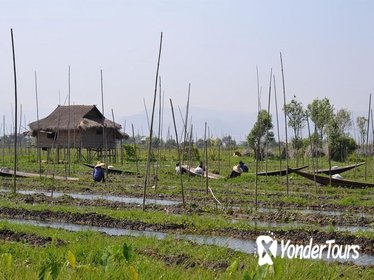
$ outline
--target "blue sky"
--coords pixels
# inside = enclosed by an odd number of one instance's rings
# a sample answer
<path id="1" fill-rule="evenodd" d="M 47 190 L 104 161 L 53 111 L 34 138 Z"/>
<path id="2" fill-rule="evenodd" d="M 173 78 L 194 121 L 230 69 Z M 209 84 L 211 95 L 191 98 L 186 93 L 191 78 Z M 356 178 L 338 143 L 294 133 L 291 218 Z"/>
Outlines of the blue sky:
<path id="1" fill-rule="evenodd" d="M 63 103 L 68 91 L 68 66 L 71 65 L 71 101 L 76 104 L 98 104 L 101 109 L 100 84 L 100 69 L 103 69 L 106 116 L 113 109 L 118 119 L 122 121 L 144 110 L 143 97 L 150 109 L 152 100 L 160 32 L 164 33 L 160 72 L 167 107 L 169 98 L 177 105 L 184 107 L 187 97 L 188 83 L 191 83 L 191 106 L 206 112 L 219 112 L 217 118 L 224 118 L 226 122 L 235 124 L 236 131 L 243 137 L 254 123 L 251 117 L 257 110 L 257 88 L 256 65 L 259 69 L 262 107 L 266 107 L 270 69 L 276 74 L 278 99 L 282 101 L 279 52 L 283 52 L 287 99 L 291 99 L 295 95 L 305 106 L 316 98 L 329 98 L 336 108 L 346 108 L 358 114 L 366 112 L 369 94 L 374 90 L 374 41 L 373 20 L 374 2 L 361 0 L 265 1 L 118 1 L 111 0 L 59 1 L 36 0 L 32 1 L 0 0 L 0 89 L 1 95 L 0 112 L 11 123 L 11 105 L 14 91 L 11 55 L 10 28 L 14 30 L 16 48 L 19 101 L 22 105 L 28 122 L 36 120 L 35 105 L 34 71 L 37 70 L 41 117 L 46 116 L 59 102 Z M 226 127 L 214 129 L 221 135 Z M 240 124 L 236 117 L 241 116 Z"/>

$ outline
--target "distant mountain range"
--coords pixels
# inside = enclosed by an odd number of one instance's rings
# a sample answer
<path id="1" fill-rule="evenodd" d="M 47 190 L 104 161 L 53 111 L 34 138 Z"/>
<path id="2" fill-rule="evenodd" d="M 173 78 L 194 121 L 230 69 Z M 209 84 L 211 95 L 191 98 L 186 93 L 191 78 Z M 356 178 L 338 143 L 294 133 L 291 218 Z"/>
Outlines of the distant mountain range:
<path id="1" fill-rule="evenodd" d="M 188 126 L 189 128 L 192 120 L 193 130 L 193 139 L 204 138 L 205 122 L 207 123 L 207 132 L 213 138 L 217 137 L 221 138 L 230 135 L 238 142 L 245 140 L 256 119 L 257 113 L 248 113 L 228 111 L 219 111 L 202 108 L 193 107 L 189 109 Z M 136 134 L 147 136 L 149 135 L 146 113 L 144 111 L 137 114 L 119 117 L 118 122 L 124 127 L 126 123 L 125 129 L 127 134 L 132 134 L 131 124 L 133 124 L 135 133 Z M 175 136 L 171 109 L 165 109 L 163 116 L 162 134 L 163 138 L 167 138 L 169 129 L 169 135 L 171 134 L 174 139 Z M 175 117 L 178 130 L 178 135 L 179 137 L 183 129 L 182 115 L 185 119 L 185 108 L 174 108 Z M 159 121 L 158 112 L 156 112 L 154 118 L 154 136 L 158 136 L 158 131 Z M 151 112 L 148 111 L 149 119 L 151 119 Z"/>

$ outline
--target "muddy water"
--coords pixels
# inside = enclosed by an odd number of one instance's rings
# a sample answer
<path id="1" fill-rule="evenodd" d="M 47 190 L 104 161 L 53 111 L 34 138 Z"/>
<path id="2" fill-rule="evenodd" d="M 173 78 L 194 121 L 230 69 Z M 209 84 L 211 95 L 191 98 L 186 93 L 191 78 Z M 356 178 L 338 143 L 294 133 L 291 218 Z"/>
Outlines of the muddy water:
<path id="1" fill-rule="evenodd" d="M 166 238 L 171 235 L 162 232 L 129 230 L 118 228 L 112 228 L 91 226 L 68 223 L 50 222 L 50 223 L 33 220 L 23 220 L 17 219 L 13 220 L 9 219 L 0 219 L 0 221 L 6 221 L 12 223 L 23 224 L 67 230 L 74 231 L 93 231 L 105 233 L 114 236 L 135 236 L 137 237 L 142 236 L 154 238 L 161 240 Z M 229 248 L 238 251 L 249 254 L 255 254 L 257 250 L 256 242 L 252 240 L 245 240 L 236 238 L 217 236 L 205 236 L 186 234 L 180 234 L 176 235 L 172 235 L 177 239 L 188 240 L 201 245 L 212 245 Z M 360 254 L 359 258 L 355 259 L 348 259 L 348 261 L 357 265 L 368 266 L 374 266 L 374 256 L 366 254 Z M 327 259 L 326 254 L 321 258 L 326 261 L 331 261 L 331 259 Z M 279 256 L 280 252 L 278 247 L 277 256 Z M 345 262 L 341 260 L 337 260 L 340 262 Z"/>
<path id="2" fill-rule="evenodd" d="M 69 196 L 76 199 L 85 200 L 105 200 L 115 202 L 122 202 L 132 204 L 143 204 L 143 198 L 131 197 L 120 196 L 108 195 L 102 195 L 88 194 L 61 192 L 53 192 L 53 197 L 61 197 L 65 195 Z M 146 199 L 146 204 L 152 204 L 163 205 L 167 206 L 180 204 L 182 202 L 170 200 L 156 199 Z M 46 196 L 51 196 L 51 192 L 47 192 L 39 190 L 19 190 L 18 193 L 28 195 L 39 194 L 43 194 Z M 0 189 L 0 192 L 10 192 L 4 189 Z"/>

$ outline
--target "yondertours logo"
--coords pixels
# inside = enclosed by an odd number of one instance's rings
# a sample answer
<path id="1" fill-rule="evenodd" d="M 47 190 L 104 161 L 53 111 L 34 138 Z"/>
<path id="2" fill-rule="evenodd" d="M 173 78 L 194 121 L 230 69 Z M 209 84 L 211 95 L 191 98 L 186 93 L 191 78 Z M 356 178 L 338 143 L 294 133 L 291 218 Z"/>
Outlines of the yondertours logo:
<path id="1" fill-rule="evenodd" d="M 339 245 L 335 243 L 335 240 L 328 240 L 323 244 L 313 244 L 313 239 L 312 237 L 307 245 L 292 244 L 290 240 L 286 241 L 282 240 L 279 242 L 273 237 L 266 235 L 262 235 L 257 237 L 256 241 L 258 257 L 259 257 L 258 264 L 261 266 L 266 264 L 271 265 L 273 264 L 273 260 L 277 257 L 293 259 L 291 258 L 308 259 L 338 259 L 342 260 L 355 259 L 359 258 L 359 245 Z"/>

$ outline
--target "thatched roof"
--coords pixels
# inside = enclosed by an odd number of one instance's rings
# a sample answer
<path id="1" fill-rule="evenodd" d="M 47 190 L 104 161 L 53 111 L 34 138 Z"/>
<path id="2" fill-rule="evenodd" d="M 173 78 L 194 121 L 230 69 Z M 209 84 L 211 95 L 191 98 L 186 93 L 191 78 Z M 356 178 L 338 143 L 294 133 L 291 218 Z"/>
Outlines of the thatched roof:
<path id="1" fill-rule="evenodd" d="M 33 122 L 29 124 L 29 126 L 33 133 L 33 135 L 36 135 L 38 130 L 41 131 L 50 132 L 61 131 L 70 129 L 71 130 L 86 130 L 92 128 L 102 128 L 104 122 L 105 128 L 109 128 L 116 129 L 120 134 L 121 125 L 113 122 L 105 118 L 95 105 L 80 105 L 60 106 L 60 105 L 48 116 L 38 121 Z M 121 135 L 126 139 L 129 135 Z"/>

